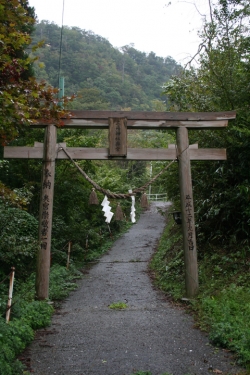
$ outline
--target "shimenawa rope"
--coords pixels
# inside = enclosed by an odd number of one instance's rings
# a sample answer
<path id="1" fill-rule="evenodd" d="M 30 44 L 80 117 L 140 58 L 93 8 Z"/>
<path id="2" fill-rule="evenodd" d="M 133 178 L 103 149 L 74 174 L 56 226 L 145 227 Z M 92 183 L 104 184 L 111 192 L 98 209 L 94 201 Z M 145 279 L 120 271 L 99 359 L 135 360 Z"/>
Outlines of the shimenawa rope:
<path id="1" fill-rule="evenodd" d="M 68 152 L 63 147 L 59 147 L 58 152 L 61 150 L 63 151 L 77 168 L 87 181 L 91 183 L 94 188 L 108 197 L 118 199 L 124 199 L 129 198 L 137 193 L 143 192 L 147 187 L 151 184 L 163 173 L 175 162 L 177 161 L 177 158 L 172 160 L 169 164 L 162 169 L 157 175 L 144 185 L 142 187 L 138 188 L 132 190 L 132 193 L 125 194 L 113 193 L 101 187 L 90 178 L 80 167 L 72 158 Z"/>

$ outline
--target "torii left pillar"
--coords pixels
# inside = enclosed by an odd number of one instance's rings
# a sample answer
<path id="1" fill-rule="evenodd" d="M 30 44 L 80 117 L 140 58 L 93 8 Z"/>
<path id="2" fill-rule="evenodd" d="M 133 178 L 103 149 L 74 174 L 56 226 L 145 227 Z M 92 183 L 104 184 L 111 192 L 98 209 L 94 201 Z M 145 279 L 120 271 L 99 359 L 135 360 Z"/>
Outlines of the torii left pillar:
<path id="1" fill-rule="evenodd" d="M 36 296 L 38 300 L 43 300 L 49 298 L 49 280 L 51 257 L 51 242 L 52 226 L 53 204 L 55 169 L 56 149 L 57 129 L 55 125 L 47 125 L 45 131 L 42 172 L 40 204 L 39 221 L 39 244 L 37 260 L 36 287 Z"/>

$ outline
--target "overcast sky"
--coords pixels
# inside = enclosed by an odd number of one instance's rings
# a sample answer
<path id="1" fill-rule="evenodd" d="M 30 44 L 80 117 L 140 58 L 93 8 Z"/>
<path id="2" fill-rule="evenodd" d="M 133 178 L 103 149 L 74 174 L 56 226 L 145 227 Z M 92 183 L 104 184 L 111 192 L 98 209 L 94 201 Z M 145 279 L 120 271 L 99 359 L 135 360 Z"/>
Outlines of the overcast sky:
<path id="1" fill-rule="evenodd" d="M 52 21 L 60 26 L 62 25 L 63 5 L 64 3 L 64 9 L 63 24 L 67 26 L 76 26 L 86 30 L 91 30 L 95 33 L 107 39 L 113 46 L 118 48 L 133 43 L 135 48 L 144 52 L 154 51 L 158 56 L 164 57 L 171 56 L 177 61 L 184 65 L 188 58 L 196 53 L 199 42 L 197 34 L 202 25 L 202 18 L 201 14 L 208 14 L 208 0 L 182 1 L 172 0 L 170 5 L 168 0 L 29 0 L 30 5 L 35 7 L 37 16 L 39 21 L 44 20 Z"/>

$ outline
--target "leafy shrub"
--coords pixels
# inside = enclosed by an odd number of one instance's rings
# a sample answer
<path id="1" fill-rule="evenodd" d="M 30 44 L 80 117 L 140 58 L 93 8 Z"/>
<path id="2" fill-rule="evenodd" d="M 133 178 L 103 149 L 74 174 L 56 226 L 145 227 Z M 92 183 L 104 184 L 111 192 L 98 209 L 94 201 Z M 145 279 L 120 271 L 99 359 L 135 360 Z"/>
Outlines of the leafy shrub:
<path id="1" fill-rule="evenodd" d="M 225 347 L 237 352 L 239 359 L 242 364 L 250 363 L 250 323 L 249 319 L 250 313 L 250 292 L 248 288 L 241 287 L 231 284 L 230 287 L 225 289 L 215 297 L 206 297 L 201 302 L 201 308 L 203 312 L 203 323 L 207 324 L 211 329 L 210 336 L 211 341 L 216 345 L 223 347 Z"/>
<path id="2" fill-rule="evenodd" d="M 32 341 L 34 335 L 32 329 L 29 324 L 27 320 L 23 319 L 15 319 L 7 324 L 1 316 L 0 321 L 0 344 L 1 348 L 0 355 L 0 375 L 15 375 L 22 374 L 23 367 L 21 363 L 17 360 L 16 361 L 16 356 L 23 351 L 26 346 Z"/>
<path id="3" fill-rule="evenodd" d="M 55 265 L 51 267 L 50 278 L 49 297 L 53 300 L 59 300 L 64 298 L 68 296 L 69 292 L 77 288 L 76 282 L 71 281 L 81 277 L 79 272 L 74 268 L 72 267 L 68 270 L 64 267 L 57 265 Z"/>
<path id="4" fill-rule="evenodd" d="M 5 270 L 9 270 L 11 266 L 15 266 L 19 274 L 23 276 L 27 275 L 27 265 L 32 261 L 36 254 L 38 244 L 37 237 L 38 223 L 36 219 L 25 211 L 18 208 L 13 208 L 0 204 L 0 220 L 1 224 L 0 235 L 0 259 L 2 266 L 1 268 Z"/>
<path id="5" fill-rule="evenodd" d="M 53 311 L 53 307 L 46 302 L 44 301 L 33 301 L 29 303 L 28 304 L 24 302 L 22 308 L 19 308 L 19 317 L 16 313 L 15 316 L 23 321 L 27 321 L 27 322 L 31 328 L 35 330 L 49 325 L 51 320 L 51 315 Z"/>

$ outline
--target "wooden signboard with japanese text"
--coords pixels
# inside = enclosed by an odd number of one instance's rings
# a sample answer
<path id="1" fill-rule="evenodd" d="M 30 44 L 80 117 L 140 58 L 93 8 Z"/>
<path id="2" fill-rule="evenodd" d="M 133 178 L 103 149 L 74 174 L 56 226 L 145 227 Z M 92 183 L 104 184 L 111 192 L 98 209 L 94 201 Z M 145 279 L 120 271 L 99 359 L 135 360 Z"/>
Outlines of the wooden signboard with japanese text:
<path id="1" fill-rule="evenodd" d="M 110 118 L 109 121 L 109 156 L 112 157 L 116 156 L 117 157 L 125 157 L 127 154 L 127 126 L 126 122 L 127 122 L 125 118 Z"/>

